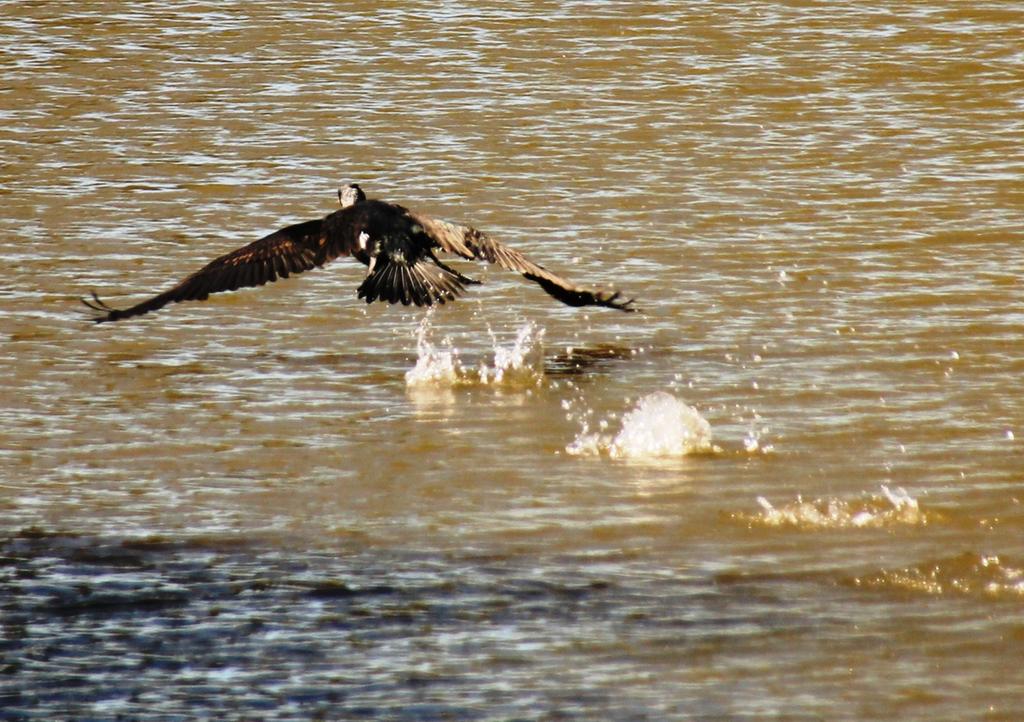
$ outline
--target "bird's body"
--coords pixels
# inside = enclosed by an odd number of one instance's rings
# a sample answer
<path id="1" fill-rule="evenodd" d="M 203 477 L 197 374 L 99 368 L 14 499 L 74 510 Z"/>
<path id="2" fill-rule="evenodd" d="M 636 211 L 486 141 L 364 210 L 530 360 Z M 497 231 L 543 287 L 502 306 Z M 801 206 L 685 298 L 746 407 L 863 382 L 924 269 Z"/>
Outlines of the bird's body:
<path id="1" fill-rule="evenodd" d="M 553 297 L 571 306 L 599 305 L 632 312 L 632 299 L 621 299 L 620 294 L 578 286 L 554 274 L 475 228 L 440 221 L 391 203 L 367 199 L 355 183 L 338 191 L 341 208 L 323 218 L 288 226 L 214 260 L 164 292 L 126 309 L 112 309 L 93 294 L 93 300 L 82 300 L 99 314 L 95 322 L 115 321 L 148 313 L 171 303 L 190 300 L 205 300 L 210 294 L 263 284 L 316 268 L 340 256 L 349 255 L 367 266 L 367 274 L 357 292 L 368 303 L 378 300 L 407 305 L 429 306 L 456 299 L 468 285 L 478 283 L 442 262 L 434 252 L 439 250 L 468 259 L 486 261 L 517 272 L 536 282 Z"/>

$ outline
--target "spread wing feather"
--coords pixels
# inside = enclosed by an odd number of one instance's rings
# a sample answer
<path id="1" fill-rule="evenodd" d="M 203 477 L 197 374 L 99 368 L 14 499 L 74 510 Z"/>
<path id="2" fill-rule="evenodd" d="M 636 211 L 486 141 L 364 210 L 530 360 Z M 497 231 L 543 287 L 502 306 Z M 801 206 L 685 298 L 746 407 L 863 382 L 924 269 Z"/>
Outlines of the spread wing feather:
<path id="1" fill-rule="evenodd" d="M 633 299 L 625 298 L 617 291 L 609 291 L 578 285 L 552 272 L 532 261 L 520 252 L 502 244 L 485 233 L 474 228 L 435 219 L 409 211 L 410 217 L 445 251 L 468 259 L 485 261 L 522 274 L 528 280 L 538 283 L 549 295 L 570 306 L 598 305 L 625 311 L 636 311 Z"/>
<path id="2" fill-rule="evenodd" d="M 119 320 L 148 313 L 171 303 L 193 300 L 204 300 L 211 294 L 258 286 L 318 267 L 338 256 L 351 252 L 342 234 L 326 234 L 324 218 L 289 226 L 215 259 L 171 288 L 136 305 L 125 309 L 113 309 L 93 294 L 91 301 L 83 298 L 83 303 L 101 314 L 95 318 L 96 323 Z"/>

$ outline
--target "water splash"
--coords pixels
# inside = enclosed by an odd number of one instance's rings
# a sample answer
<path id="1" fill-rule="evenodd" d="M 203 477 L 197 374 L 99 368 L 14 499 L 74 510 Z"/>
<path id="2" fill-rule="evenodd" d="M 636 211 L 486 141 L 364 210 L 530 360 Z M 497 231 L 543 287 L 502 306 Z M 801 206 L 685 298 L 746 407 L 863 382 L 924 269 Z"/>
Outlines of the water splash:
<path id="1" fill-rule="evenodd" d="M 428 312 L 423 318 L 416 330 L 417 352 L 417 360 L 414 368 L 406 372 L 406 386 L 454 386 L 463 370 L 457 351 L 448 337 L 443 340 L 444 348 L 438 348 L 431 340 L 431 316 Z"/>
<path id="2" fill-rule="evenodd" d="M 944 558 L 901 569 L 885 570 L 845 580 L 852 586 L 869 589 L 924 593 L 934 595 L 958 595 L 981 596 L 998 599 L 1024 599 L 1024 568 L 996 555 L 984 555 L 968 552 L 952 557 Z"/>
<path id="3" fill-rule="evenodd" d="M 641 398 L 633 409 L 623 416 L 620 430 L 614 435 L 602 433 L 609 425 L 608 419 L 599 423 L 600 432 L 591 432 L 589 421 L 583 421 L 581 431 L 566 448 L 567 453 L 575 455 L 595 455 L 606 454 L 614 458 L 641 459 L 658 459 L 680 457 L 696 454 L 719 452 L 719 448 L 713 445 L 710 424 L 694 409 L 667 392 L 659 391 Z"/>
<path id="4" fill-rule="evenodd" d="M 426 315 L 417 329 L 417 360 L 415 366 L 405 374 L 406 384 L 409 388 L 425 387 L 442 388 L 480 385 L 518 388 L 536 386 L 541 382 L 544 374 L 543 342 L 544 330 L 529 321 L 520 327 L 514 340 L 509 346 L 503 346 L 492 332 L 493 361 L 490 365 L 482 361 L 474 366 L 465 364 L 450 337 L 445 337 L 437 346 L 431 338 L 430 316 Z"/>
<path id="5" fill-rule="evenodd" d="M 770 429 L 767 425 L 762 424 L 760 415 L 754 410 L 753 415 L 754 418 L 750 421 L 748 430 L 742 441 L 744 451 L 748 454 L 753 455 L 758 454 L 765 455 L 772 454 L 775 450 L 774 445 L 768 441 Z"/>
<path id="6" fill-rule="evenodd" d="M 916 499 L 901 488 L 891 489 L 885 485 L 880 486 L 881 493 L 857 500 L 825 499 L 806 501 L 798 496 L 796 501 L 778 506 L 773 505 L 763 496 L 756 499 L 762 510 L 756 514 L 736 513 L 732 517 L 751 526 L 792 527 L 807 529 L 838 528 L 874 528 L 895 525 L 925 525 L 937 515 L 924 512 Z"/>
<path id="7" fill-rule="evenodd" d="M 478 368 L 481 383 L 495 385 L 538 385 L 544 373 L 544 348 L 543 343 L 544 329 L 536 327 L 532 322 L 526 322 L 518 331 L 515 339 L 510 347 L 501 346 L 497 338 L 492 334 L 494 356 L 491 368 L 482 363 Z"/>

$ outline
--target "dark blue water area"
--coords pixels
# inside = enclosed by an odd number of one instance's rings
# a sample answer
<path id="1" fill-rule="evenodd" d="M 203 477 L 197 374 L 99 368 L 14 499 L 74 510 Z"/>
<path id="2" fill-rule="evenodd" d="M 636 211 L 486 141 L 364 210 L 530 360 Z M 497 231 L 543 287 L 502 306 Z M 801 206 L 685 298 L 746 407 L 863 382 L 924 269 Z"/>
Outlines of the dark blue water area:
<path id="1" fill-rule="evenodd" d="M 779 646 L 797 642 L 811 656 L 821 652 L 814 640 L 847 626 L 823 607 L 808 611 L 807 598 L 848 594 L 819 578 L 751 581 L 706 570 L 655 568 L 641 557 L 587 556 L 513 557 L 348 547 L 314 552 L 255 541 L 100 538 L 26 530 L 0 541 L 0 720 L 384 719 L 413 720 L 542 719 L 652 719 L 757 715 L 758 706 L 788 703 L 763 693 L 776 677 L 800 673 L 802 652 L 779 665 Z M 756 683 L 744 682 L 743 665 Z"/>

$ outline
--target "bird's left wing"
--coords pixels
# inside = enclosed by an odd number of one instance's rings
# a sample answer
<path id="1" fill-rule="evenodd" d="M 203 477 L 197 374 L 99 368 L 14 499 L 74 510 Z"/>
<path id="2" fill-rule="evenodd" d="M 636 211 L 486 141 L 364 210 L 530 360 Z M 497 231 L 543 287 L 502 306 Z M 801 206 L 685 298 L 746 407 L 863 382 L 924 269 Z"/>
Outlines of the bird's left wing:
<path id="1" fill-rule="evenodd" d="M 88 307 L 100 313 L 94 320 L 98 323 L 119 320 L 145 314 L 157 310 L 170 303 L 193 300 L 205 300 L 210 294 L 261 285 L 315 268 L 336 257 L 351 252 L 346 244 L 330 239 L 325 231 L 325 219 L 319 219 L 289 226 L 215 259 L 171 288 L 140 303 L 125 309 L 113 309 L 93 293 L 91 299 L 81 299 Z"/>
<path id="2" fill-rule="evenodd" d="M 625 311 L 636 311 L 633 299 L 623 297 L 619 291 L 609 291 L 576 284 L 552 272 L 532 261 L 519 251 L 502 244 L 487 234 L 474 228 L 431 218 L 408 210 L 410 218 L 445 251 L 468 259 L 485 261 L 522 274 L 527 279 L 537 283 L 551 296 L 570 306 L 603 306 Z"/>

